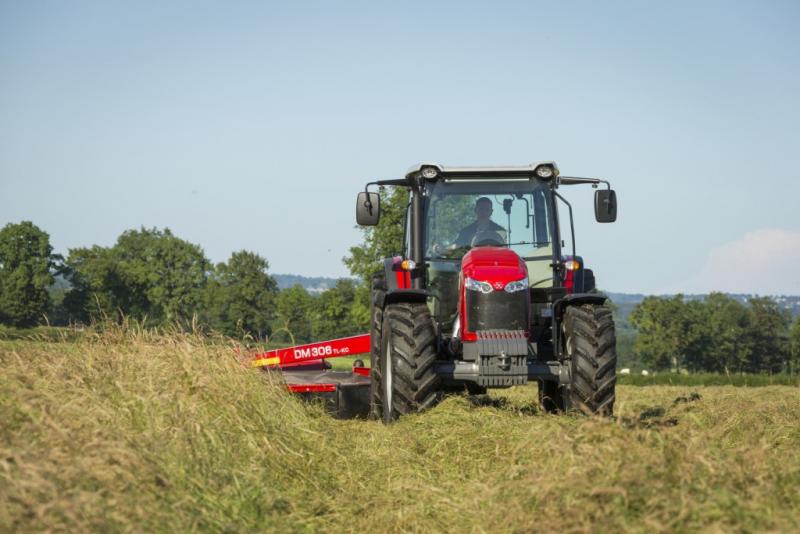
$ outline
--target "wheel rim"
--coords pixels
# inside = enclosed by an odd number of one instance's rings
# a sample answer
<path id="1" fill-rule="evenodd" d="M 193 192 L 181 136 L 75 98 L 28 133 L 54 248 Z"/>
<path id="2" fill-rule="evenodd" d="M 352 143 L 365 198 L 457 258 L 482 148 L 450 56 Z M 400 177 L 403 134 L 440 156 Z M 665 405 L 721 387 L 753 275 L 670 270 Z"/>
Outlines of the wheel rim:
<path id="1" fill-rule="evenodd" d="M 568 332 L 565 325 L 562 330 L 564 337 L 564 348 L 567 355 L 571 358 L 573 352 L 572 337 L 571 332 Z"/>
<path id="2" fill-rule="evenodd" d="M 391 338 L 390 336 L 387 345 L 387 355 L 385 365 L 383 371 L 383 375 L 384 401 L 383 405 L 384 413 L 384 419 L 388 421 L 392 419 L 393 384 L 393 358 Z"/>

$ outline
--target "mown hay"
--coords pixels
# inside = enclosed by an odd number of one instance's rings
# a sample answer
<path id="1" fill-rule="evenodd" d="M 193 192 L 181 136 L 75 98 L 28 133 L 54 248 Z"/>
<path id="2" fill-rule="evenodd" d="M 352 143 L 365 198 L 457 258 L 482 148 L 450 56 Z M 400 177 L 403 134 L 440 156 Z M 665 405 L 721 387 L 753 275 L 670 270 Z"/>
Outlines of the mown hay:
<path id="1" fill-rule="evenodd" d="M 92 336 L 76 342 L 0 341 L 0 531 L 62 530 L 77 531 L 284 531 L 307 530 L 380 531 L 582 531 L 608 529 L 663 531 L 699 529 L 798 530 L 800 523 L 800 391 L 794 387 L 621 387 L 614 420 L 544 415 L 535 404 L 535 385 L 481 397 L 452 396 L 427 414 L 406 418 L 388 428 L 375 422 L 331 420 L 318 406 L 305 406 L 283 390 L 279 378 L 247 369 L 237 360 L 233 346 L 181 334 L 159 335 L 140 330 Z"/>

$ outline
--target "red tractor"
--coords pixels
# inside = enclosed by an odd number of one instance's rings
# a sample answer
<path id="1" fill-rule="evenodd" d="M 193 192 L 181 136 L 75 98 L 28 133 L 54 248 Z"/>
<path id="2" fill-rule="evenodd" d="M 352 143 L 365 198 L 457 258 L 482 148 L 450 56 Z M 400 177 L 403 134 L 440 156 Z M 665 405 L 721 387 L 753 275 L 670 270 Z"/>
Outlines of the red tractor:
<path id="1" fill-rule="evenodd" d="M 369 191 L 370 186 L 405 187 L 408 191 L 402 254 L 385 260 L 372 280 L 370 334 L 271 351 L 255 357 L 253 366 L 280 367 L 290 390 L 307 397 L 324 399 L 334 413 L 343 418 L 370 415 L 388 424 L 402 415 L 421 411 L 434 405 L 445 391 L 460 390 L 476 393 L 539 381 L 539 401 L 546 411 L 578 410 L 588 414 L 611 415 L 615 398 L 616 368 L 616 336 L 611 311 L 605 304 L 607 297 L 596 291 L 593 274 L 576 254 L 571 205 L 557 192 L 561 186 L 584 184 L 606 187 L 595 192 L 595 218 L 602 223 L 616 221 L 617 200 L 607 180 L 561 176 L 555 162 L 540 162 L 520 167 L 448 167 L 427 163 L 413 167 L 404 178 L 371 182 L 357 198 L 357 222 L 362 225 L 378 225 L 381 211 L 379 193 Z M 331 371 L 325 359 L 370 352 L 372 370 L 357 365 L 352 372 Z M 571 250 L 566 251 L 558 214 L 560 205 L 568 208 Z"/>
<path id="2" fill-rule="evenodd" d="M 405 216 L 402 256 L 387 258 L 372 280 L 370 414 L 388 424 L 402 415 L 421 411 L 435 404 L 444 390 L 460 389 L 475 393 L 539 381 L 540 402 L 547 411 L 579 410 L 588 414 L 611 415 L 615 398 L 616 350 L 614 323 L 604 295 L 596 291 L 593 274 L 575 254 L 571 205 L 557 192 L 561 186 L 580 184 L 606 185 L 595 192 L 595 215 L 598 222 L 616 221 L 616 194 L 605 180 L 561 176 L 555 162 L 540 162 L 520 167 L 448 167 L 425 163 L 414 167 L 401 179 L 370 182 L 357 199 L 357 222 L 362 225 L 377 225 L 380 218 L 380 197 L 369 186 L 406 187 L 410 194 Z M 558 212 L 561 204 L 569 209 L 572 254 L 566 254 Z"/>

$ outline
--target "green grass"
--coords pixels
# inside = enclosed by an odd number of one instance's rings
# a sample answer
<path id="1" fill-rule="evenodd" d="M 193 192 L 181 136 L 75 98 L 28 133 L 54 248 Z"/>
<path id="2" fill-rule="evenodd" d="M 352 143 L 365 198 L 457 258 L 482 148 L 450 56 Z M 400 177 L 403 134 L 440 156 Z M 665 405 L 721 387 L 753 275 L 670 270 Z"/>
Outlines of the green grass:
<path id="1" fill-rule="evenodd" d="M 778 374 L 774 375 L 758 374 L 732 374 L 728 375 L 722 374 L 704 373 L 682 374 L 664 372 L 654 375 L 644 376 L 635 374 L 627 375 L 618 375 L 618 384 L 623 385 L 643 386 L 666 385 L 693 386 L 741 386 L 756 387 L 779 385 L 792 386 L 796 387 L 800 386 L 800 375 Z"/>
<path id="2" fill-rule="evenodd" d="M 370 359 L 368 355 L 363 355 L 361 356 L 343 357 L 331 358 L 327 360 L 331 365 L 334 370 L 348 370 L 352 369 L 353 363 L 359 359 L 363 362 L 366 367 L 370 367 Z"/>
<path id="3" fill-rule="evenodd" d="M 18 340 L 35 341 L 58 342 L 71 342 L 80 339 L 84 334 L 85 330 L 77 328 L 63 327 L 39 326 L 30 328 L 16 328 L 4 325 L 0 325 L 0 340 Z"/>
<path id="4" fill-rule="evenodd" d="M 541 414 L 535 402 L 536 386 L 505 390 L 482 397 L 450 396 L 430 412 L 405 418 L 389 428 L 373 421 L 339 421 L 285 393 L 278 376 L 250 370 L 235 358 L 234 344 L 177 334 L 163 336 L 141 330 L 93 333 L 76 342 L 0 341 L 0 531 L 233 531 L 455 531 L 474 532 L 581 531 L 798 531 L 800 523 L 800 388 L 783 386 L 744 388 L 725 386 L 620 386 L 614 420 Z"/>

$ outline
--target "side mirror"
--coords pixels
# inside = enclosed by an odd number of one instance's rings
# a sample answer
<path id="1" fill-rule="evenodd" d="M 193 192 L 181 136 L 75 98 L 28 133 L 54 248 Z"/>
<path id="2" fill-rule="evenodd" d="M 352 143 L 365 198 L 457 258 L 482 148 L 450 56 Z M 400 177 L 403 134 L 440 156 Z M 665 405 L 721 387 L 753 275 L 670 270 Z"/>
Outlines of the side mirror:
<path id="1" fill-rule="evenodd" d="M 617 217 L 617 201 L 615 191 L 610 189 L 604 189 L 595 191 L 595 197 L 594 208 L 596 221 L 602 223 L 607 223 L 614 222 Z"/>
<path id="2" fill-rule="evenodd" d="M 357 198 L 356 217 L 358 225 L 370 226 L 374 226 L 378 224 L 380 217 L 380 197 L 378 193 L 374 193 L 360 192 Z"/>

